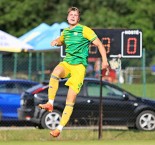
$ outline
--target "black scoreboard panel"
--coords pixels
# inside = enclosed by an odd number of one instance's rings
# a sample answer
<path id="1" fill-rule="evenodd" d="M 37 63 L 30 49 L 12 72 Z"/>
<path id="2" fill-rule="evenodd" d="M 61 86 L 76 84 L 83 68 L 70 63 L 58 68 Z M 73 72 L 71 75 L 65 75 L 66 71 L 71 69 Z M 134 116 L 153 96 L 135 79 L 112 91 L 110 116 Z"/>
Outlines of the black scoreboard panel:
<path id="1" fill-rule="evenodd" d="M 108 56 L 112 55 L 116 55 L 121 54 L 121 45 L 120 41 L 121 37 L 121 30 L 119 29 L 93 29 L 97 35 L 99 39 L 100 39 L 104 46 L 107 52 Z M 99 57 L 100 55 L 99 50 L 98 52 L 98 48 L 94 47 L 91 43 L 89 54 L 90 57 Z M 96 56 L 95 53 L 92 52 L 94 51 L 95 49 L 97 53 L 96 52 Z M 95 55 L 92 55 L 93 54 Z"/>
<path id="2" fill-rule="evenodd" d="M 138 58 L 142 57 L 142 32 L 138 30 L 126 30 L 122 32 L 121 35 L 121 54 L 123 58 Z"/>
<path id="3" fill-rule="evenodd" d="M 109 57 L 118 57 L 118 55 L 121 55 L 122 58 L 138 58 L 142 57 L 142 33 L 140 30 L 134 29 L 93 29 L 104 46 L 106 50 L 108 58 Z M 100 54 L 97 47 L 92 44 L 90 44 L 89 49 L 89 57 L 93 57 L 96 58 L 100 57 Z M 64 57 L 65 55 L 65 46 L 62 46 L 61 49 L 61 56 Z"/>

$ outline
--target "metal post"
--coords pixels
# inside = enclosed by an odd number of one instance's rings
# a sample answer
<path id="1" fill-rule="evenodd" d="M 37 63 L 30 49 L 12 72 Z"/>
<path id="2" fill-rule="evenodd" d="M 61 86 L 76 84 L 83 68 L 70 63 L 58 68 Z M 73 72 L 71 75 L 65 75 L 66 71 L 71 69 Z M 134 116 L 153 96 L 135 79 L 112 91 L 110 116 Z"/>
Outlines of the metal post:
<path id="1" fill-rule="evenodd" d="M 37 81 L 40 81 L 40 75 L 39 71 L 40 65 L 40 60 L 39 62 L 40 58 L 40 52 L 36 52 L 36 71 L 37 77 Z"/>
<path id="2" fill-rule="evenodd" d="M 29 52 L 29 57 L 28 70 L 28 79 L 31 80 L 32 78 L 32 52 Z"/>
<path id="3" fill-rule="evenodd" d="M 102 77 L 101 64 L 101 58 L 100 60 L 100 97 L 99 110 L 99 127 L 98 138 L 99 140 L 102 139 L 102 122 L 103 118 L 102 120 L 102 113 L 103 115 L 102 111 L 103 113 L 102 109 L 103 111 L 102 102 Z"/>
<path id="4" fill-rule="evenodd" d="M 44 62 L 44 52 L 42 52 L 41 55 L 41 73 L 42 71 L 41 77 L 42 75 L 41 80 L 44 81 L 45 77 L 45 72 L 44 74 L 45 69 Z"/>
<path id="5" fill-rule="evenodd" d="M 146 97 L 146 72 L 145 67 L 146 69 L 145 62 L 145 48 L 143 48 L 143 53 L 142 57 L 143 55 L 142 60 L 142 65 L 143 75 L 143 79 L 142 77 L 143 81 L 143 97 Z"/>
<path id="6" fill-rule="evenodd" d="M 36 52 L 36 70 L 38 73 L 39 69 L 39 52 Z"/>
<path id="7" fill-rule="evenodd" d="M 17 59 L 18 55 L 17 53 L 14 53 L 14 72 L 13 70 L 14 74 L 13 77 L 15 80 L 17 73 L 17 61 L 18 57 Z"/>

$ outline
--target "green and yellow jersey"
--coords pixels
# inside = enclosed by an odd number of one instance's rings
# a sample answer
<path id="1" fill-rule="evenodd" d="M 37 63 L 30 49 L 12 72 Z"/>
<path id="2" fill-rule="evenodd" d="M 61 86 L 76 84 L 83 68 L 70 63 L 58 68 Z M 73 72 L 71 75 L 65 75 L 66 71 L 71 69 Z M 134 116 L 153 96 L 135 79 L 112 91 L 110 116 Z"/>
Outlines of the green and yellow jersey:
<path id="1" fill-rule="evenodd" d="M 65 43 L 66 47 L 65 51 L 66 53 L 66 58 L 65 56 L 64 61 L 70 64 L 84 64 L 82 65 L 87 66 L 88 63 L 87 62 L 89 47 L 90 42 L 91 42 L 97 38 L 97 36 L 93 30 L 86 26 L 79 24 L 77 26 L 72 29 L 66 28 L 63 31 L 60 37 L 61 42 Z"/>

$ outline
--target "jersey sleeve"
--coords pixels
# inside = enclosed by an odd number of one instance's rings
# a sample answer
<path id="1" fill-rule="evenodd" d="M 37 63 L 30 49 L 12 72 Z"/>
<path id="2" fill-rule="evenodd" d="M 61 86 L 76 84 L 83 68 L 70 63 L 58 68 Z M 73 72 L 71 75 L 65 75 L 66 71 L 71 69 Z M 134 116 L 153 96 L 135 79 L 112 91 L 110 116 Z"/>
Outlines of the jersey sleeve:
<path id="1" fill-rule="evenodd" d="M 93 30 L 86 26 L 84 26 L 83 31 L 83 36 L 88 39 L 88 40 L 92 42 L 94 40 L 98 37 L 97 36 Z"/>
<path id="2" fill-rule="evenodd" d="M 63 43 L 64 41 L 64 29 L 61 33 L 60 37 L 59 37 L 61 42 Z"/>

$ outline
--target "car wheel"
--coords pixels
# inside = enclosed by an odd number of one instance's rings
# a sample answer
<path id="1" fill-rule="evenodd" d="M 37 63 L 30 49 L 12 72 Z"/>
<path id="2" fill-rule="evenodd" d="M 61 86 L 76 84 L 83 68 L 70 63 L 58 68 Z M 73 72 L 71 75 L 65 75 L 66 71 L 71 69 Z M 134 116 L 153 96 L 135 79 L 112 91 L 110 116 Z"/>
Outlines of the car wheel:
<path id="1" fill-rule="evenodd" d="M 148 131 L 155 130 L 155 113 L 152 111 L 147 110 L 149 111 L 144 111 L 140 113 L 137 117 L 136 122 L 136 127 L 140 130 L 147 130 Z"/>
<path id="2" fill-rule="evenodd" d="M 44 112 L 46 113 L 42 116 L 41 121 L 41 126 L 45 129 L 52 129 L 53 130 L 54 129 L 59 125 L 61 117 L 61 112 L 57 111 L 59 110 L 54 110 L 51 112 Z"/>

